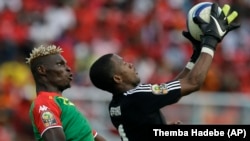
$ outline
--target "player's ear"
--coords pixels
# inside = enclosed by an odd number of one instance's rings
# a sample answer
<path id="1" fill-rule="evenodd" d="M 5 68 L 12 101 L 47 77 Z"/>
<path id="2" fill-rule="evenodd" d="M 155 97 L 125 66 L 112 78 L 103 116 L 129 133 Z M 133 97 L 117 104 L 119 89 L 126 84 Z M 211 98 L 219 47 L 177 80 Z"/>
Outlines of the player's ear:
<path id="1" fill-rule="evenodd" d="M 119 83 L 123 82 L 122 81 L 122 79 L 120 75 L 114 75 L 113 78 L 114 82 Z"/>
<path id="2" fill-rule="evenodd" d="M 46 74 L 46 70 L 44 66 L 43 65 L 39 65 L 38 67 L 37 65 L 37 72 L 42 75 L 45 75 Z"/>

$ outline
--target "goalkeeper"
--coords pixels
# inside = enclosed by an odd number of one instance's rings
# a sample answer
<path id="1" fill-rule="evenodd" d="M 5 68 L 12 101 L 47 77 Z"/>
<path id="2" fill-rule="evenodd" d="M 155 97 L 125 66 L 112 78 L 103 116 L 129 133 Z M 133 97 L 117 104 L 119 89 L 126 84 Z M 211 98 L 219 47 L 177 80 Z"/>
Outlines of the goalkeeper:
<path id="1" fill-rule="evenodd" d="M 216 51 L 217 44 L 221 42 L 227 33 L 239 27 L 239 25 L 232 23 L 237 17 L 237 12 L 229 12 L 231 7 L 227 5 L 222 8 L 222 12 L 218 11 L 218 5 L 214 2 L 211 9 L 210 22 L 208 23 L 204 22 L 203 20 L 197 17 L 193 19 L 199 26 L 204 34 L 203 35 L 200 42 L 193 39 L 188 32 L 183 32 L 183 35 L 193 43 L 194 50 L 190 60 L 180 74 L 172 81 L 163 82 L 160 84 L 140 84 L 140 79 L 136 70 L 132 64 L 124 60 L 121 56 L 114 54 L 107 54 L 102 56 L 93 63 L 90 69 L 90 78 L 93 84 L 99 89 L 110 92 L 113 96 L 109 106 L 109 114 L 112 122 L 118 131 L 122 140 L 125 141 L 144 141 L 151 140 L 148 131 L 149 125 L 166 124 L 160 110 L 164 106 L 176 103 L 182 97 L 190 94 L 200 89 L 206 76 Z"/>

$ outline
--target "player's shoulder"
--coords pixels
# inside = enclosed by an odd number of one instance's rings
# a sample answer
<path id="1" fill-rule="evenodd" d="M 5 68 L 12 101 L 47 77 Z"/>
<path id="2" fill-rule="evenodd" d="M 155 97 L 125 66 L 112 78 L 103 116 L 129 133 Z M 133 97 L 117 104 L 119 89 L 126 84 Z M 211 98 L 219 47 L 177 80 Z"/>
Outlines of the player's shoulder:
<path id="1" fill-rule="evenodd" d="M 42 105 L 51 105 L 56 104 L 56 98 L 59 96 L 55 95 L 44 94 L 40 94 L 33 100 L 32 104 L 33 102 L 34 107 L 40 106 L 39 107 Z"/>
<path id="2" fill-rule="evenodd" d="M 157 94 L 161 92 L 167 93 L 168 91 L 177 90 L 175 89 L 180 89 L 180 81 L 178 80 L 174 80 L 170 81 L 158 84 L 141 84 L 134 88 L 124 93 L 125 96 L 129 96 L 134 95 L 141 93 L 152 93 Z"/>
<path id="3" fill-rule="evenodd" d="M 145 93 L 152 92 L 152 84 L 139 84 L 138 86 L 132 89 L 127 91 L 127 92 L 124 93 L 125 96 L 134 95 L 140 93 Z"/>
<path id="4" fill-rule="evenodd" d="M 36 101 L 53 101 L 57 99 L 68 99 L 64 97 L 60 94 L 53 92 L 39 92 L 35 100 Z"/>

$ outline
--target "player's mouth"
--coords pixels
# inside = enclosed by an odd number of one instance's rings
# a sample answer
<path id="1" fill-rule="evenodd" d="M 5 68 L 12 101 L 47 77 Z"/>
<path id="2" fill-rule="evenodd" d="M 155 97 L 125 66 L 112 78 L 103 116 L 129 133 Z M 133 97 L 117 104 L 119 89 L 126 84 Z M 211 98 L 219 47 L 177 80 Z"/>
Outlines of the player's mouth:
<path id="1" fill-rule="evenodd" d="M 72 81 L 73 80 L 73 76 L 72 72 L 69 76 L 69 80 Z"/>

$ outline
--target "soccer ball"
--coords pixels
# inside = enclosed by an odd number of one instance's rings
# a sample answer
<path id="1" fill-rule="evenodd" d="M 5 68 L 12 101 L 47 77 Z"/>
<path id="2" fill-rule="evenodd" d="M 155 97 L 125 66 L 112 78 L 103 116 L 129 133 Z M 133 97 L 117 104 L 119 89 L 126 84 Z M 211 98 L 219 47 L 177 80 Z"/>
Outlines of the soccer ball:
<path id="1" fill-rule="evenodd" d="M 194 24 L 193 18 L 198 16 L 204 20 L 205 22 L 209 22 L 210 20 L 210 12 L 212 4 L 211 2 L 201 2 L 195 5 L 188 11 L 187 18 L 187 28 L 193 38 L 199 41 L 201 40 L 200 37 L 203 34 L 201 30 L 197 24 L 195 22 Z M 221 11 L 221 9 L 219 6 L 219 10 Z"/>

